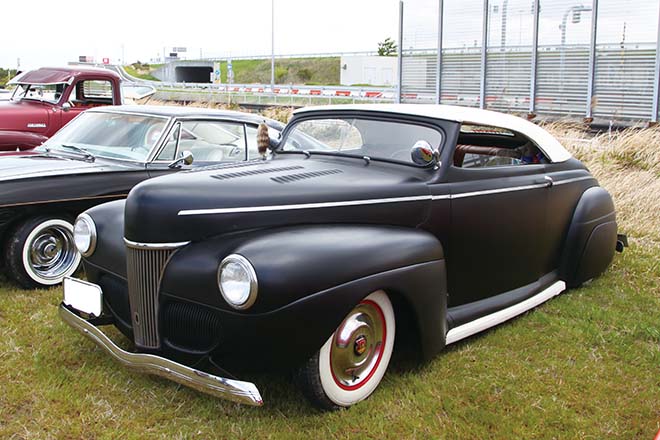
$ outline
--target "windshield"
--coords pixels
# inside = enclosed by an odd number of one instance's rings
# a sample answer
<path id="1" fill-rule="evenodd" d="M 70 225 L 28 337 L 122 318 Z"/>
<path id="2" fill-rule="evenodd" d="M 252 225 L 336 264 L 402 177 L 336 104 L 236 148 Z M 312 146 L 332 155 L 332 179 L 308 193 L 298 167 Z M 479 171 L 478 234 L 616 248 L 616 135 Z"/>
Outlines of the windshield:
<path id="1" fill-rule="evenodd" d="M 298 123 L 289 131 L 281 151 L 320 151 L 351 155 L 367 156 L 373 159 L 385 159 L 413 163 L 411 156 L 411 149 L 418 141 L 425 141 L 434 148 L 441 149 L 443 138 L 439 130 L 416 124 L 392 121 L 361 118 L 325 118 L 321 119 L 304 120 Z"/>
<path id="2" fill-rule="evenodd" d="M 50 84 L 46 85 L 30 84 L 18 84 L 11 99 L 18 101 L 25 99 L 26 100 L 34 100 L 46 102 L 54 104 L 58 103 L 67 85 L 63 83 L 58 84 Z"/>
<path id="3" fill-rule="evenodd" d="M 168 118 L 128 114 L 96 112 L 88 112 L 82 114 L 67 125 L 42 145 L 41 149 L 59 150 L 69 152 L 81 149 L 95 156 L 136 161 L 145 161 L 156 144 L 167 124 Z"/>

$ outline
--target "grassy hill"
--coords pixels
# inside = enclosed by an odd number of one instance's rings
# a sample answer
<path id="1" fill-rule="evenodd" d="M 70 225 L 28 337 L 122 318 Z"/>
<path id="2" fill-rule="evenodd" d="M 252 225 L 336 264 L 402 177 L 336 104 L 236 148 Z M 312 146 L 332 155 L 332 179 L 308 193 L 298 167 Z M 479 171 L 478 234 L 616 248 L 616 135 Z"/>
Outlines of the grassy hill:
<path id="1" fill-rule="evenodd" d="M 275 83 L 282 84 L 334 85 L 340 83 L 340 57 L 326 57 L 322 58 L 303 58 L 275 59 Z M 257 60 L 236 60 L 232 62 L 234 74 L 234 83 L 270 83 L 271 73 L 271 61 L 267 58 Z M 227 62 L 221 62 L 222 82 L 227 83 Z"/>
<path id="2" fill-rule="evenodd" d="M 275 83 L 280 84 L 335 85 L 340 84 L 340 57 L 326 57 L 322 58 L 305 58 L 275 59 Z M 269 84 L 271 76 L 271 59 L 251 59 L 249 60 L 234 60 L 232 64 L 234 75 L 234 84 L 250 84 L 254 83 Z M 152 65 L 138 62 L 124 67 L 126 72 L 135 77 L 150 80 L 159 80 L 151 74 L 157 69 L 161 68 L 162 64 Z M 223 83 L 227 84 L 227 61 L 221 61 L 221 75 Z"/>

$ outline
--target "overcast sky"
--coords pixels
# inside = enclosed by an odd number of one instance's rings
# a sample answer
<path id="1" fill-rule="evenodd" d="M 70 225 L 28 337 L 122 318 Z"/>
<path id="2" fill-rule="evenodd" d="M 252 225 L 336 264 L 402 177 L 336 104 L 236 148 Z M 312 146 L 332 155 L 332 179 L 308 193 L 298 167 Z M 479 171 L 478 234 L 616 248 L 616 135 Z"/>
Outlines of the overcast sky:
<path id="1" fill-rule="evenodd" d="M 106 56 L 116 63 L 122 56 L 122 46 L 126 61 L 149 61 L 176 46 L 188 48 L 188 57 L 198 57 L 201 49 L 203 56 L 269 54 L 271 50 L 271 0 L 210 1 L 194 0 L 171 2 L 144 0 L 70 0 L 63 3 L 41 0 L 33 0 L 27 7 L 19 1 L 3 1 L 0 25 L 0 67 L 16 67 L 18 57 L 23 69 L 49 65 L 64 65 L 82 55 L 94 56 L 98 62 Z M 398 26 L 398 0 L 275 0 L 275 52 L 285 54 L 319 52 L 375 51 L 378 42 L 388 37 L 396 38 Z"/>

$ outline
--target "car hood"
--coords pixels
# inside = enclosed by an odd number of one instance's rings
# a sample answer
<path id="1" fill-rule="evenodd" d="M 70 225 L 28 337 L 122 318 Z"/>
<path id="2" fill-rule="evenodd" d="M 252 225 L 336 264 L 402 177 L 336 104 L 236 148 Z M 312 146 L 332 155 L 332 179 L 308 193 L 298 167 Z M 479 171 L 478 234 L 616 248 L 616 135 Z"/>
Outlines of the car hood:
<path id="1" fill-rule="evenodd" d="M 34 154 L 34 152 L 27 152 L 27 154 L 15 155 L 4 154 L 0 156 L 0 182 L 6 181 L 46 177 L 53 176 L 77 174 L 105 171 L 109 171 L 115 168 L 124 168 L 119 165 L 104 163 L 97 161 L 93 162 L 89 162 L 73 157 L 69 157 L 50 154 Z"/>
<path id="2" fill-rule="evenodd" d="M 332 157 L 316 155 L 309 159 L 296 155 L 281 155 L 275 160 L 253 162 L 176 174 L 142 182 L 129 193 L 125 209 L 125 237 L 129 240 L 142 243 L 162 243 L 192 241 L 233 231 L 298 224 L 358 223 L 416 226 L 426 218 L 430 198 L 426 180 L 430 171 L 402 165 L 379 163 L 366 164 L 364 160 Z"/>

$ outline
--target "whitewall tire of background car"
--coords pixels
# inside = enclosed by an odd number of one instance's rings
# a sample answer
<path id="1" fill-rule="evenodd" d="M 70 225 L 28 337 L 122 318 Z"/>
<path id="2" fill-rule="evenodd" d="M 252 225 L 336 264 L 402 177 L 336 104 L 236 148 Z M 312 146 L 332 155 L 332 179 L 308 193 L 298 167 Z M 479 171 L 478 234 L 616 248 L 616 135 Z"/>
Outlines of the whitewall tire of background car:
<path id="1" fill-rule="evenodd" d="M 36 216 L 28 219 L 15 228 L 6 247 L 6 261 L 11 277 L 24 288 L 47 287 L 61 283 L 65 277 L 73 274 L 77 269 L 81 261 L 81 257 L 75 246 L 73 239 L 73 225 L 69 220 L 58 216 Z"/>
<path id="2" fill-rule="evenodd" d="M 304 393 L 313 403 L 325 409 L 336 409 L 353 405 L 369 397 L 380 383 L 386 371 L 392 354 L 396 330 L 394 309 L 386 293 L 382 291 L 376 291 L 365 298 L 349 313 L 331 336 L 312 359 L 307 362 L 301 369 L 298 376 Z"/>

